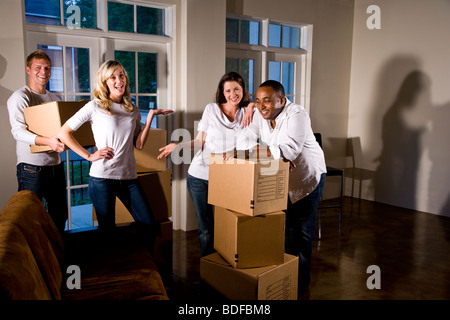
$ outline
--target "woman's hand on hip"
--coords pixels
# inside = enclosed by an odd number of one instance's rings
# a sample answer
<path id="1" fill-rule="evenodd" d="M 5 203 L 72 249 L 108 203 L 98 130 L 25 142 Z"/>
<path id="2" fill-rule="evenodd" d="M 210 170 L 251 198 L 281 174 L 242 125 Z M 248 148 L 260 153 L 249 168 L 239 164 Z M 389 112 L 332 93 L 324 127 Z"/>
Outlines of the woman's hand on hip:
<path id="1" fill-rule="evenodd" d="M 94 153 L 89 156 L 87 160 L 91 161 L 92 162 L 96 161 L 100 159 L 110 160 L 114 157 L 114 153 L 112 148 L 108 147 L 104 147 L 104 148 L 98 150 Z"/>

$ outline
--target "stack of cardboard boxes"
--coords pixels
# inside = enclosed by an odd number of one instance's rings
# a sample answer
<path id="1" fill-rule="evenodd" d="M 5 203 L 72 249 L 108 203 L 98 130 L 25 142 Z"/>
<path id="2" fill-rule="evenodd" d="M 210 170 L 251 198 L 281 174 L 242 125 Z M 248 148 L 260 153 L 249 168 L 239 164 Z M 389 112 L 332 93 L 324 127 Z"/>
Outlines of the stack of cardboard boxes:
<path id="1" fill-rule="evenodd" d="M 201 258 L 200 267 L 201 279 L 229 299 L 238 300 L 297 300 L 298 258 L 284 253 L 285 215 L 283 211 L 287 208 L 287 202 L 289 179 L 289 162 L 267 158 L 263 159 L 243 159 L 231 158 L 225 161 L 222 155 L 212 155 L 209 170 L 209 179 L 208 202 L 214 206 L 215 216 L 214 247 L 217 252 Z"/>

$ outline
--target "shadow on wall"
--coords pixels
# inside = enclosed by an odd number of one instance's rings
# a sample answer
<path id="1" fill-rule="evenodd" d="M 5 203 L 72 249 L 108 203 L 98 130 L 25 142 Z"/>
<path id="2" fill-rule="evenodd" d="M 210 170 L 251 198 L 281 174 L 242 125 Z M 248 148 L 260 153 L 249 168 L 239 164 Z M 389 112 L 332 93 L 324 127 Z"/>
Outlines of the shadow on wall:
<path id="1" fill-rule="evenodd" d="M 416 210 L 419 206 L 417 195 L 425 189 L 428 194 L 421 198 L 428 199 L 427 207 L 428 211 L 450 216 L 449 208 L 450 172 L 449 166 L 450 160 L 450 153 L 447 147 L 450 136 L 450 128 L 448 124 L 450 113 L 450 105 L 440 106 L 433 106 L 431 99 L 431 80 L 424 72 L 416 69 L 408 73 L 401 84 L 393 103 L 389 107 L 382 119 L 381 135 L 382 141 L 382 150 L 377 160 L 378 164 L 376 172 L 375 200 L 381 202 Z M 419 179 L 427 176 L 427 172 L 423 172 L 427 165 L 420 162 L 424 160 L 430 162 L 429 167 L 431 167 L 428 180 L 428 188 L 424 188 L 418 185 Z"/>
<path id="2" fill-rule="evenodd" d="M 7 88 L 2 85 L 6 81 L 4 78 L 7 68 L 7 60 L 0 54 L 0 128 L 2 128 L 2 153 L 0 156 L 0 163 L 2 170 L 0 173 L 0 181 L 9 183 L 3 183 L 0 187 L 0 206 L 3 206 L 12 194 L 12 188 L 11 183 L 16 183 L 16 166 L 15 143 L 11 133 L 11 129 L 7 107 L 7 101 L 14 91 Z"/>
<path id="3" fill-rule="evenodd" d="M 427 119 L 423 116 L 431 109 L 430 94 L 430 80 L 422 71 L 411 71 L 403 81 L 393 103 L 383 117 L 382 122 L 382 150 L 378 159 L 379 163 L 377 170 L 377 182 L 375 196 L 376 200 L 382 202 L 413 209 L 417 209 L 416 193 L 420 159 L 423 151 L 423 136 L 426 131 Z"/>

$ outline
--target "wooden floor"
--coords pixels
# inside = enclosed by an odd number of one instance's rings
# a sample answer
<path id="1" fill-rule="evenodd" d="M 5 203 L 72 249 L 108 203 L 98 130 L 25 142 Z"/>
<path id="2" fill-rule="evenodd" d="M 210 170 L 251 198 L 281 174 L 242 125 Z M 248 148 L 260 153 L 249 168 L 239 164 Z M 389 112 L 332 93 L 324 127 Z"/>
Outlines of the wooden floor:
<path id="1" fill-rule="evenodd" d="M 450 218 L 405 209 L 368 201 L 345 197 L 342 209 L 342 220 L 339 225 L 339 209 L 321 209 L 320 214 L 321 238 L 318 237 L 319 218 L 316 224 L 316 239 L 314 243 L 311 280 L 309 295 L 303 298 L 313 300 L 450 300 Z M 200 281 L 199 270 L 200 254 L 196 231 L 185 232 L 174 230 L 173 257 L 173 273 L 168 285 L 168 292 L 171 300 L 215 300 L 223 298 Z M 366 282 L 373 272 L 367 273 L 368 266 L 378 266 L 381 274 L 381 289 L 369 289 Z M 371 278 L 368 283 L 374 283 Z"/>

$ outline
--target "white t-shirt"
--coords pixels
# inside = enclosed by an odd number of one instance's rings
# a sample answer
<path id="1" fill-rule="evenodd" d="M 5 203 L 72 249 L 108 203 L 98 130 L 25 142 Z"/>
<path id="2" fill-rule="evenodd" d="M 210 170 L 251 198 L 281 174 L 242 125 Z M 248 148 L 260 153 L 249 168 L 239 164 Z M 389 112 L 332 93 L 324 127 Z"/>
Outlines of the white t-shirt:
<path id="1" fill-rule="evenodd" d="M 96 146 L 99 150 L 105 147 L 112 147 L 114 154 L 113 159 L 107 160 L 101 159 L 93 162 L 90 171 L 90 176 L 94 177 L 121 180 L 128 180 L 137 178 L 133 138 L 137 136 L 141 129 L 140 120 L 140 113 L 136 106 L 132 112 L 127 112 L 122 109 L 120 104 L 112 103 L 111 109 L 112 115 L 108 114 L 105 110 L 101 109 L 95 101 L 90 101 L 65 123 L 75 132 L 84 122 L 90 122 Z"/>
<path id="2" fill-rule="evenodd" d="M 276 123 L 275 129 L 272 128 L 269 120 L 265 120 L 258 111 L 255 111 L 252 122 L 248 127 L 244 129 L 238 138 L 236 148 L 239 150 L 246 150 L 251 148 L 256 145 L 259 137 L 262 145 L 269 146 L 272 156 L 276 159 L 282 158 L 293 162 L 297 166 L 290 172 L 289 181 L 289 196 L 292 204 L 314 191 L 320 181 L 321 174 L 326 172 L 326 165 L 323 151 L 317 142 L 311 127 L 311 122 L 309 116 L 304 107 L 293 103 L 286 99 L 286 104 L 282 111 L 275 119 Z"/>
<path id="3" fill-rule="evenodd" d="M 233 150 L 235 148 L 237 136 L 242 129 L 242 122 L 245 112 L 245 108 L 239 108 L 237 111 L 233 122 L 230 122 L 217 103 L 209 103 L 205 108 L 197 130 L 206 133 L 205 143 L 202 150 L 199 150 L 194 157 L 189 168 L 188 173 L 192 176 L 205 180 L 208 180 L 209 176 L 209 158 L 211 153 L 221 153 Z"/>
<path id="4" fill-rule="evenodd" d="M 25 122 L 24 109 L 47 102 L 57 101 L 61 100 L 55 95 L 47 90 L 45 94 L 40 94 L 32 90 L 28 86 L 24 86 L 13 93 L 7 102 L 7 106 L 9 114 L 9 118 L 11 125 L 11 132 L 16 142 L 16 146 L 17 164 L 24 163 L 40 166 L 45 166 L 58 165 L 61 161 L 60 153 L 54 152 L 31 153 L 30 149 L 30 145 L 35 145 L 35 140 L 37 135 L 29 131 Z"/>

